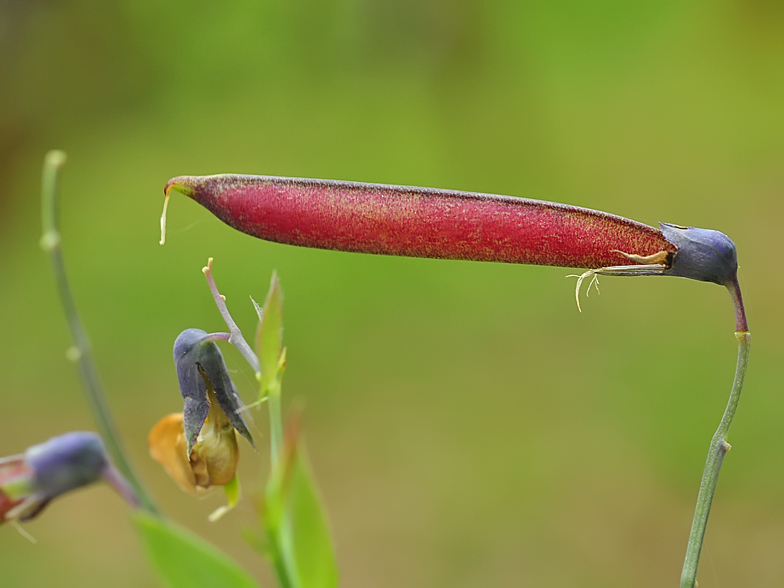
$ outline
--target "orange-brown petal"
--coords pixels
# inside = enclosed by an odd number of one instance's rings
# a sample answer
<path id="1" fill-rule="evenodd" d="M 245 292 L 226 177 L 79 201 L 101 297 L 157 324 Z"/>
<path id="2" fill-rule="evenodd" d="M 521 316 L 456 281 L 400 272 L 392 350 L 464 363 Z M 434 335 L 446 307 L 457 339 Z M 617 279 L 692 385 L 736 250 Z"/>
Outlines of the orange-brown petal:
<path id="1" fill-rule="evenodd" d="M 192 494 L 196 493 L 197 483 L 193 470 L 186 454 L 187 448 L 183 425 L 183 413 L 174 413 L 163 418 L 153 427 L 148 438 L 148 444 L 151 456 L 157 461 L 161 463 L 166 471 L 182 489 Z"/>

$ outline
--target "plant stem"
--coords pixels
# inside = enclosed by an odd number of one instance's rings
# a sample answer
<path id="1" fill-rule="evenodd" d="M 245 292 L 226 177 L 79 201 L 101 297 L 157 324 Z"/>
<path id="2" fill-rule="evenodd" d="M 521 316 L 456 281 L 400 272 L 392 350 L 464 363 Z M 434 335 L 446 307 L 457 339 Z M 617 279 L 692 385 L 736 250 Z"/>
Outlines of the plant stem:
<path id="1" fill-rule="evenodd" d="M 737 279 L 727 286 L 734 301 L 736 313 L 736 324 L 746 329 L 737 331 L 735 335 L 739 342 L 736 371 L 730 398 L 719 426 L 712 439 L 701 482 L 681 578 L 681 588 L 693 588 L 696 584 L 696 573 L 710 510 L 724 457 L 731 448 L 725 439 L 735 414 L 742 390 L 747 368 L 752 336 L 747 329 L 746 319 Z"/>
<path id="2" fill-rule="evenodd" d="M 267 395 L 270 420 L 270 438 L 271 468 L 274 472 L 281 457 L 281 452 L 283 448 L 283 425 L 281 399 L 281 389 L 280 380 L 276 378 Z"/>
<path id="3" fill-rule="evenodd" d="M 79 317 L 69 284 L 62 254 L 57 201 L 60 170 L 67 160 L 63 151 L 51 151 L 46 155 L 43 172 L 42 185 L 42 216 L 43 234 L 40 242 L 43 249 L 50 255 L 61 301 L 71 332 L 74 344 L 68 355 L 76 360 L 89 404 L 105 442 L 106 446 L 118 469 L 134 488 L 143 508 L 152 513 L 158 513 L 156 507 L 130 464 L 118 434 L 102 388 L 88 338 Z"/>
<path id="4" fill-rule="evenodd" d="M 726 285 L 732 298 L 735 312 L 736 322 L 736 326 L 735 331 L 741 333 L 749 331 L 748 323 L 746 318 L 745 309 L 739 284 L 736 276 L 731 282 Z"/>

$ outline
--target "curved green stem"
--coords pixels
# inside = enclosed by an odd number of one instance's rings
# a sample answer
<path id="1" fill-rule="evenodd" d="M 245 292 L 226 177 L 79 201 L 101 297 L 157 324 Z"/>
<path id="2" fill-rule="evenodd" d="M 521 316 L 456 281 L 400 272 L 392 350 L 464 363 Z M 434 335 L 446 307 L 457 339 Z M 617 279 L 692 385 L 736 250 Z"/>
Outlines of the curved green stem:
<path id="1" fill-rule="evenodd" d="M 735 414 L 742 390 L 746 374 L 751 343 L 751 335 L 748 331 L 740 290 L 736 278 L 728 287 L 732 296 L 736 312 L 736 324 L 745 329 L 735 332 L 739 345 L 735 376 L 729 400 L 720 424 L 712 439 L 701 482 L 681 578 L 681 588 L 693 588 L 696 584 L 697 567 L 710 511 L 724 457 L 731 447 L 725 440 Z"/>
<path id="2" fill-rule="evenodd" d="M 85 390 L 87 399 L 109 452 L 119 470 L 131 484 L 137 493 L 143 507 L 153 513 L 157 512 L 153 502 L 135 473 L 125 452 L 104 395 L 87 335 L 80 321 L 68 280 L 62 254 L 57 203 L 57 197 L 59 190 L 59 173 L 66 160 L 66 154 L 61 151 L 51 151 L 46 155 L 42 181 L 42 214 L 43 234 L 40 242 L 43 249 L 50 255 L 61 301 L 71 332 L 74 345 L 69 354 L 78 364 L 78 368 Z"/>

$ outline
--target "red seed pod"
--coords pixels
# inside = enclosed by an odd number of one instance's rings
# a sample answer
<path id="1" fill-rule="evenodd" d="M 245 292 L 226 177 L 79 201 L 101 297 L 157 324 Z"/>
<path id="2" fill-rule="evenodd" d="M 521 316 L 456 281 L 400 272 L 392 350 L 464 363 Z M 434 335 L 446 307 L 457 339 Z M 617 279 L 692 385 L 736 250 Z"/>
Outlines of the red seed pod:
<path id="1" fill-rule="evenodd" d="M 748 330 L 737 274 L 737 256 L 734 242 L 718 231 L 660 223 L 662 230 L 608 213 L 551 202 L 487 194 L 426 188 L 339 181 L 225 174 L 209 176 L 182 176 L 171 179 L 165 187 L 165 201 L 161 224 L 161 244 L 165 239 L 165 212 L 172 189 L 193 198 L 229 226 L 261 239 L 287 244 L 342 251 L 432 258 L 517 263 L 591 269 L 579 276 L 576 295 L 584 278 L 600 275 L 634 276 L 669 275 L 722 284 L 730 290 L 735 308 L 737 332 Z"/>
<path id="2" fill-rule="evenodd" d="M 615 215 L 573 206 L 529 199 L 449 190 L 352 182 L 241 175 L 216 175 L 212 176 L 180 176 L 169 181 L 165 189 L 166 199 L 174 189 L 194 199 L 231 227 L 261 239 L 287 244 L 326 249 L 377 254 L 589 268 L 635 263 L 664 263 L 676 249 L 658 229 Z M 162 243 L 165 214 L 162 223 Z"/>

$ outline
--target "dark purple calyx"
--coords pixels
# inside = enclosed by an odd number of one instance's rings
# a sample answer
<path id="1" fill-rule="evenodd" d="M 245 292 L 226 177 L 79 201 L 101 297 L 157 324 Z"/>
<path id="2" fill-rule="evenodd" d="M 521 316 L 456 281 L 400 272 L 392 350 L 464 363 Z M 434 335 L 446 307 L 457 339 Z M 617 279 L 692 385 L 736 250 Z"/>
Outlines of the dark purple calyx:
<path id="1" fill-rule="evenodd" d="M 26 462 L 34 472 L 34 482 L 36 487 L 44 491 L 48 498 L 52 498 L 70 490 L 95 482 L 101 478 L 109 463 L 102 440 L 98 434 L 89 432 L 77 432 L 59 436 L 29 448 L 25 455 Z"/>
<path id="2" fill-rule="evenodd" d="M 255 444 L 249 431 L 243 415 L 245 408 L 231 379 L 223 357 L 217 345 L 208 338 L 208 334 L 200 329 L 187 329 L 178 336 L 174 345 L 174 360 L 177 372 L 181 394 L 185 402 L 184 409 L 184 426 L 189 456 L 209 413 L 210 405 L 207 390 L 208 383 L 212 388 L 218 404 L 236 430 L 255 448 Z"/>
<path id="3" fill-rule="evenodd" d="M 686 227 L 665 223 L 660 223 L 661 230 L 665 238 L 677 248 L 670 267 L 665 273 L 669 275 L 689 278 L 701 281 L 705 281 L 727 286 L 736 279 L 738 266 L 736 246 L 732 240 L 725 234 L 715 230 Z"/>
<path id="4" fill-rule="evenodd" d="M 20 520 L 27 521 L 37 516 L 52 499 L 72 490 L 89 485 L 102 479 L 110 484 L 134 507 L 139 507 L 139 501 L 134 490 L 117 470 L 107 455 L 103 440 L 96 432 L 70 432 L 50 439 L 45 442 L 29 447 L 24 454 L 24 465 L 29 471 L 32 493 L 26 497 L 24 503 L 26 507 L 18 516 Z"/>

